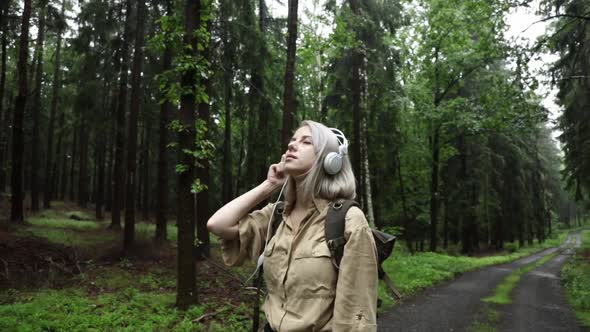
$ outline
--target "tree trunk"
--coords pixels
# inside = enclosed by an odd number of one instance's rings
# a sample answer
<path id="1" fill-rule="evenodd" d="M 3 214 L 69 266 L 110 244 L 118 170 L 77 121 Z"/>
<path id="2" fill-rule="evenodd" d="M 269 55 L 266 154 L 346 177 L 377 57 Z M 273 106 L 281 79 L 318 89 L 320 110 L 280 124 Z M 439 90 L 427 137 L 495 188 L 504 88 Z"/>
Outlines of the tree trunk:
<path id="1" fill-rule="evenodd" d="M 101 221 L 104 217 L 103 213 L 104 199 L 104 195 L 105 165 L 105 154 L 106 154 L 104 141 L 103 143 L 99 143 L 97 154 L 98 154 L 96 163 L 97 173 L 96 181 L 95 210 L 96 218 Z"/>
<path id="2" fill-rule="evenodd" d="M 45 33 L 46 9 L 47 5 L 45 1 L 41 1 L 39 11 L 39 22 L 36 49 L 36 53 L 37 57 L 36 62 L 36 77 L 35 84 L 36 84 L 32 109 L 33 125 L 33 132 L 31 148 L 32 148 L 31 163 L 31 211 L 39 211 L 39 159 L 40 131 L 39 127 L 41 108 L 41 94 L 43 74 L 44 37 Z"/>
<path id="3" fill-rule="evenodd" d="M 209 232 L 207 228 L 207 222 L 211 215 L 209 205 L 210 179 L 209 159 L 201 159 L 197 161 L 200 165 L 196 172 L 201 184 L 206 188 L 197 194 L 196 198 L 197 202 L 196 221 L 198 243 L 197 248 L 197 260 L 206 257 L 210 257 L 210 243 Z M 198 106 L 198 119 L 204 124 L 207 129 L 203 134 L 203 139 L 210 140 L 211 125 L 210 112 L 210 100 L 212 100 L 212 81 L 209 77 L 200 82 L 205 86 L 205 91 L 209 99 L 206 101 L 201 101 Z M 203 57 L 207 63 L 211 63 L 211 56 L 212 42 L 208 40 L 208 45 L 203 52 Z M 207 26 L 208 33 L 211 34 L 212 24 L 209 19 Z"/>
<path id="4" fill-rule="evenodd" d="M 178 174 L 178 208 L 177 214 L 178 236 L 178 272 L 176 305 L 182 310 L 197 302 L 196 273 L 194 248 L 195 228 L 194 194 L 190 191 L 194 179 L 194 170 L 195 160 L 193 155 L 184 151 L 195 151 L 195 116 L 194 112 L 196 96 L 195 97 L 196 73 L 194 68 L 188 68 L 181 74 L 181 88 L 189 90 L 181 95 L 181 100 L 179 116 L 179 124 L 183 127 L 178 136 L 179 142 L 179 152 L 178 161 L 185 169 Z M 194 58 L 197 54 L 197 47 L 198 41 L 195 33 L 200 27 L 201 4 L 199 0 L 185 0 L 185 29 L 183 41 L 186 56 Z"/>
<path id="5" fill-rule="evenodd" d="M 77 148 L 78 136 L 78 130 L 75 128 L 73 128 L 73 133 L 72 152 L 70 162 L 70 171 L 68 185 L 69 183 L 69 200 L 74 202 L 75 198 L 74 186 L 75 180 L 74 182 L 75 176 L 75 164 Z"/>
<path id="6" fill-rule="evenodd" d="M 235 191 L 234 196 L 238 196 L 239 191 L 240 192 L 241 187 L 242 171 L 245 151 L 245 130 L 241 130 L 240 142 L 239 149 L 240 153 L 239 155 L 238 166 L 236 174 L 236 180 Z M 247 117 L 242 117 L 241 128 L 245 128 L 245 118 Z M 237 103 L 240 104 L 240 102 Z"/>
<path id="7" fill-rule="evenodd" d="M 413 232 L 410 218 L 407 207 L 407 203 L 404 184 L 401 169 L 401 163 L 400 152 L 399 147 L 396 152 L 398 178 L 400 187 L 400 192 L 402 207 L 403 219 L 404 235 L 406 242 L 407 247 L 410 253 L 414 254 L 414 247 L 412 246 L 413 238 Z"/>
<path id="8" fill-rule="evenodd" d="M 7 150 L 6 133 L 8 132 L 9 116 L 10 118 L 9 110 L 4 111 L 4 99 L 6 88 L 7 56 L 7 49 L 8 39 L 7 35 L 8 31 L 5 17 L 8 13 L 8 9 L 9 1 L 3 1 L 0 10 L 0 28 L 2 32 L 1 49 L 2 54 L 1 58 L 0 81 L 0 192 L 4 192 L 6 187 L 6 168 L 5 164 L 6 162 L 5 155 Z"/>
<path id="9" fill-rule="evenodd" d="M 361 71 L 361 67 L 363 63 L 363 56 L 361 52 L 357 47 L 352 52 L 351 79 L 350 83 L 352 107 L 353 127 L 352 158 L 352 165 L 354 174 L 357 176 L 357 181 L 362 184 L 363 182 L 362 176 L 361 153 L 361 121 L 362 117 L 361 102 L 362 92 Z M 350 7 L 353 13 L 360 18 L 361 12 L 358 2 L 355 0 L 349 0 Z M 357 188 L 357 197 L 359 198 L 359 202 L 364 208 L 363 195 L 363 186 L 359 185 Z"/>
<path id="10" fill-rule="evenodd" d="M 171 104 L 167 97 L 161 107 L 159 127 L 159 148 L 158 171 L 158 178 L 157 191 L 158 195 L 156 217 L 156 226 L 155 243 L 164 243 L 167 239 L 167 224 L 168 202 L 168 154 L 167 147 L 169 139 L 168 131 L 167 127 L 170 121 L 171 115 Z M 162 72 L 170 71 L 172 56 L 172 50 L 170 45 L 166 42 L 163 58 Z M 167 16 L 172 17 L 173 13 L 171 0 L 166 0 Z"/>
<path id="11" fill-rule="evenodd" d="M 272 141 L 271 124 L 271 116 L 272 106 L 268 98 L 264 97 L 267 93 L 266 82 L 266 64 L 270 62 L 266 41 L 266 6 L 264 0 L 259 0 L 259 24 L 258 28 L 259 32 L 258 55 L 259 60 L 255 62 L 257 75 L 259 96 L 258 101 L 260 115 L 258 125 L 257 147 L 256 152 L 258 156 L 256 159 L 257 163 L 257 174 L 256 185 L 266 179 L 268 167 L 270 163 L 271 151 L 268 143 Z M 268 151 L 266 154 L 264 151 Z"/>
<path id="12" fill-rule="evenodd" d="M 105 163 L 106 147 L 107 145 L 102 138 L 97 138 L 97 160 L 96 162 L 98 170 L 98 174 L 96 178 L 97 186 L 96 184 L 95 210 L 96 218 L 101 221 L 104 218 L 103 213 L 103 209 L 105 193 Z"/>
<path id="13" fill-rule="evenodd" d="M 223 77 L 224 87 L 224 112 L 225 116 L 224 129 L 224 135 L 222 177 L 223 184 L 222 203 L 226 204 L 233 198 L 233 190 L 232 186 L 233 182 L 232 171 L 232 127 L 231 113 L 232 95 L 232 83 L 233 79 L 232 70 L 232 65 L 233 53 L 230 45 L 230 39 L 229 34 L 230 24 L 228 20 L 229 14 L 230 0 L 222 1 L 221 8 L 221 19 L 223 27 L 221 39 L 224 47 L 223 52 L 222 59 L 224 71 Z"/>
<path id="14" fill-rule="evenodd" d="M 149 133 L 151 132 L 150 120 L 149 117 L 145 117 L 144 131 L 143 158 L 143 186 L 142 184 L 143 192 L 142 215 L 142 219 L 147 221 L 149 218 L 149 203 L 151 188 L 149 180 L 150 166 L 150 158 L 149 154 L 150 148 L 150 137 Z"/>
<path id="15" fill-rule="evenodd" d="M 463 223 L 462 224 L 462 254 L 469 254 L 473 252 L 475 247 L 474 234 L 476 221 L 473 211 L 475 210 L 474 203 L 475 205 L 477 200 L 472 167 L 468 163 L 468 158 L 470 154 L 468 142 L 465 142 L 465 137 L 462 133 L 459 137 L 459 142 L 458 147 L 460 155 L 459 157 L 461 162 L 460 179 L 466 184 L 466 188 L 462 191 L 460 204 Z"/>
<path id="16" fill-rule="evenodd" d="M 58 27 L 55 56 L 52 92 L 52 97 L 49 122 L 48 131 L 48 137 L 46 153 L 47 153 L 46 166 L 45 170 L 44 195 L 43 204 L 46 209 L 50 208 L 51 199 L 54 197 L 53 189 L 54 177 L 58 176 L 52 171 L 54 169 L 53 160 L 53 142 L 55 119 L 59 99 L 60 83 L 61 45 L 62 34 L 61 27 Z M 65 0 L 62 2 L 61 17 L 64 17 L 65 5 Z"/>
<path id="17" fill-rule="evenodd" d="M 17 66 L 18 74 L 18 96 L 16 97 L 13 124 L 12 157 L 12 169 L 11 188 L 12 192 L 11 205 L 11 215 L 10 220 L 14 223 L 24 223 L 23 204 L 23 190 L 22 186 L 23 176 L 23 153 L 24 149 L 23 126 L 23 120 L 26 104 L 28 91 L 27 72 L 28 47 L 29 39 L 29 28 L 31 12 L 31 0 L 24 0 L 24 4 L 21 25 L 21 34 L 19 44 L 19 54 Z"/>
<path id="18" fill-rule="evenodd" d="M 431 174 L 430 207 L 430 215 L 431 219 L 430 230 L 430 251 L 436 251 L 437 245 L 437 229 L 438 215 L 439 195 L 438 191 L 440 149 L 439 145 L 440 135 L 440 128 L 437 126 L 434 131 L 431 138 L 432 157 Z"/>
<path id="19" fill-rule="evenodd" d="M 119 97 L 118 94 L 120 86 L 117 84 L 116 79 L 120 72 L 121 66 L 121 56 L 122 48 L 118 48 L 115 52 L 112 62 L 113 62 L 113 71 L 114 75 L 111 94 L 112 95 L 109 108 L 110 112 L 108 118 L 106 119 L 109 123 L 108 128 L 108 136 L 106 146 L 107 151 L 106 162 L 106 185 L 104 199 L 105 197 L 105 211 L 112 211 L 113 199 L 113 182 L 116 175 L 114 170 L 115 158 L 115 152 L 117 144 L 116 137 L 118 134 L 119 113 L 117 111 Z M 119 17 L 122 17 L 122 5 L 119 10 Z M 108 227 L 112 227 L 112 218 L 111 217 L 111 225 Z M 114 228 L 118 228 L 116 225 Z"/>
<path id="20" fill-rule="evenodd" d="M 298 0 L 288 0 L 287 39 L 287 57 L 284 84 L 283 109 L 282 148 L 286 147 L 291 137 L 293 126 L 294 117 L 296 110 L 296 103 L 294 87 L 295 70 L 296 50 L 297 28 Z"/>
<path id="21" fill-rule="evenodd" d="M 78 186 L 78 205 L 86 209 L 89 197 L 88 184 L 89 180 L 88 167 L 88 149 L 89 135 L 88 131 L 90 130 L 86 123 L 86 109 L 80 109 L 80 126 L 78 131 L 79 139 L 79 147 L 78 151 L 79 155 Z"/>
<path id="22" fill-rule="evenodd" d="M 449 234 L 449 229 L 450 217 L 448 209 L 449 207 L 448 195 L 444 194 L 443 197 L 444 214 L 443 218 L 443 249 L 447 250 L 448 246 Z"/>
<path id="23" fill-rule="evenodd" d="M 125 211 L 124 250 L 127 251 L 134 244 L 135 230 L 135 203 L 136 187 L 135 180 L 137 164 L 137 137 L 138 117 L 142 106 L 141 89 L 141 75 L 143 63 L 144 30 L 145 6 L 145 0 L 139 0 L 137 3 L 137 19 L 135 45 L 135 49 L 133 61 L 133 65 L 131 95 L 131 104 L 129 116 L 127 143 L 128 141 L 126 196 L 127 205 Z"/>
<path id="24" fill-rule="evenodd" d="M 123 197 L 125 181 L 124 157 L 125 139 L 124 126 L 125 128 L 125 117 L 127 98 L 127 91 L 129 52 L 129 46 L 131 34 L 131 21 L 132 0 L 126 0 L 125 24 L 124 31 L 123 40 L 121 48 L 121 57 L 120 80 L 118 102 L 116 113 L 117 120 L 116 127 L 116 136 L 115 155 L 113 175 L 112 203 L 111 222 L 109 228 L 116 229 L 121 229 L 121 211 L 124 207 Z"/>
<path id="25" fill-rule="evenodd" d="M 366 120 L 362 119 L 363 134 L 365 134 L 361 137 L 363 153 L 362 155 L 363 157 L 364 181 L 365 191 L 365 206 L 367 213 L 367 218 L 368 222 L 371 227 L 375 227 L 375 222 L 373 206 L 372 193 L 371 188 L 369 160 L 368 152 L 367 139 L 367 127 Z"/>
<path id="26" fill-rule="evenodd" d="M 65 112 L 63 109 L 60 113 L 59 126 L 58 125 L 59 131 L 56 147 L 56 156 L 59 158 L 61 155 L 61 167 L 58 167 L 59 162 L 55 163 L 54 168 L 54 174 L 56 174 L 55 178 L 60 180 L 60 182 L 56 182 L 58 187 L 55 193 L 59 193 L 58 199 L 65 200 L 67 184 L 67 161 L 68 159 L 67 148 L 64 147 L 62 153 L 62 142 L 65 135 L 64 133 L 65 129 Z M 56 175 L 59 171 L 62 174 L 59 176 Z"/>
<path id="27" fill-rule="evenodd" d="M 104 197 L 105 201 L 105 205 L 104 210 L 110 212 L 112 209 L 112 184 L 111 186 L 113 173 L 112 171 L 113 167 L 113 152 L 114 142 L 111 138 L 112 134 L 114 131 L 114 126 L 111 126 L 109 131 L 110 135 L 107 143 L 106 166 L 105 192 Z"/>
<path id="28" fill-rule="evenodd" d="M 225 117 L 224 140 L 223 175 L 223 194 L 222 203 L 225 204 L 232 200 L 233 194 L 232 160 L 231 129 L 231 89 L 226 86 L 225 89 L 225 96 L 224 100 L 225 106 Z M 231 82 L 225 81 L 226 84 L 231 84 Z"/>
<path id="29" fill-rule="evenodd" d="M 263 97 L 264 93 L 261 89 L 262 85 L 262 75 L 260 71 L 261 67 L 260 64 L 263 60 L 260 57 L 257 46 L 261 43 L 260 31 L 257 31 L 256 23 L 253 19 L 255 15 L 253 7 L 254 3 L 248 0 L 240 10 L 245 13 L 244 25 L 245 23 L 253 33 L 253 38 L 246 44 L 245 51 L 245 56 L 251 59 L 256 59 L 251 66 L 250 71 L 251 76 L 248 94 L 248 136 L 246 154 L 246 165 L 245 186 L 248 188 L 255 186 L 258 182 L 260 177 L 259 171 L 260 151 L 260 143 L 263 139 L 261 133 L 263 129 L 257 119 L 261 117 L 262 109 L 261 101 Z"/>

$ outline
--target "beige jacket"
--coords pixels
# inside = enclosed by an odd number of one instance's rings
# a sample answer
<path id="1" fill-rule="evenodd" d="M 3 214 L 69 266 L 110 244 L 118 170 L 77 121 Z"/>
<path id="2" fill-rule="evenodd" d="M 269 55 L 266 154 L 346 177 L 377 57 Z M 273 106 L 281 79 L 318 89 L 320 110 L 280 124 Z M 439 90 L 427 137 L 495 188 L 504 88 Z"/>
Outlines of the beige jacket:
<path id="1" fill-rule="evenodd" d="M 277 331 L 376 331 L 377 288 L 378 283 L 376 247 L 371 231 L 362 210 L 356 207 L 350 208 L 346 215 L 345 234 L 346 242 L 339 272 L 335 267 L 326 243 L 324 226 L 329 202 L 321 199 L 315 199 L 313 208 L 309 208 L 295 235 L 289 218 L 283 213 L 283 221 L 264 251 L 264 277 L 268 291 L 263 308 L 270 326 Z M 273 203 L 260 210 L 254 211 L 239 221 L 239 239 L 230 241 L 222 241 L 222 253 L 224 261 L 227 265 L 239 265 L 246 259 L 256 260 L 263 249 L 270 216 L 272 212 Z"/>

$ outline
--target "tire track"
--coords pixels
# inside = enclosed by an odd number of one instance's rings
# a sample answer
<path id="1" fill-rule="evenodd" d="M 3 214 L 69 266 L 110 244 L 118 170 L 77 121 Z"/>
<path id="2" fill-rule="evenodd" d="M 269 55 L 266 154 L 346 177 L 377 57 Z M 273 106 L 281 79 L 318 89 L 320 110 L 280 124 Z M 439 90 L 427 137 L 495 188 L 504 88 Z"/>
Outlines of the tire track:
<path id="1" fill-rule="evenodd" d="M 551 248 L 506 264 L 488 267 L 466 273 L 456 279 L 429 289 L 418 295 L 398 305 L 378 319 L 378 331 L 463 331 L 469 328 L 473 319 L 484 305 L 481 299 L 489 295 L 501 281 L 514 270 L 527 265 L 558 250 L 558 248 Z"/>

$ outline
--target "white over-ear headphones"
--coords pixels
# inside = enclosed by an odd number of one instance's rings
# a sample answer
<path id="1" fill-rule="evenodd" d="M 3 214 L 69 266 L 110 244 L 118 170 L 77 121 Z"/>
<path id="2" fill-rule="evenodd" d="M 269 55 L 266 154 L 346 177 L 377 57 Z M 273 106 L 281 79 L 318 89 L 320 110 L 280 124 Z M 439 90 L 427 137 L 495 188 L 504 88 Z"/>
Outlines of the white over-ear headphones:
<path id="1" fill-rule="evenodd" d="M 342 165 L 344 157 L 347 153 L 348 147 L 348 142 L 346 138 L 343 133 L 339 130 L 335 128 L 329 128 L 336 136 L 338 140 L 339 146 L 338 152 L 331 152 L 325 157 L 323 166 L 325 171 L 329 174 L 332 175 L 339 173 L 342 168 Z"/>

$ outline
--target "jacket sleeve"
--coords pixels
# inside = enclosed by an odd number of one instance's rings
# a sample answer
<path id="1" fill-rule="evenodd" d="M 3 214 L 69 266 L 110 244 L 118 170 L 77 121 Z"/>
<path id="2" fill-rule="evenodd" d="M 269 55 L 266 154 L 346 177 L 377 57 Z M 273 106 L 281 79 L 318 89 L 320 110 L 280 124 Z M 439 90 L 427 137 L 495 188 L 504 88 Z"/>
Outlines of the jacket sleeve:
<path id="1" fill-rule="evenodd" d="M 346 215 L 345 234 L 346 242 L 339 270 L 334 309 L 333 326 L 333 331 L 377 331 L 376 319 L 377 307 L 378 275 L 377 254 L 374 239 L 367 221 L 362 211 L 356 207 L 351 207 Z"/>
<path id="2" fill-rule="evenodd" d="M 223 260 L 226 265 L 231 266 L 241 265 L 247 259 L 256 260 L 263 250 L 266 238 L 267 229 L 274 204 L 270 203 L 262 209 L 254 211 L 243 217 L 238 223 L 239 236 L 233 240 L 221 240 L 222 256 Z"/>

